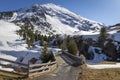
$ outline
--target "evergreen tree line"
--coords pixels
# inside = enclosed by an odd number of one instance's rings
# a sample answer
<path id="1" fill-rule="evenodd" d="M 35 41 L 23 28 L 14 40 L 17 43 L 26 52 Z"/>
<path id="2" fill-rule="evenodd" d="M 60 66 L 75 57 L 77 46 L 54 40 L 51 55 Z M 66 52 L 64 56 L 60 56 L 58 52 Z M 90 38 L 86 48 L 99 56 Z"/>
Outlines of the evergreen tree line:
<path id="1" fill-rule="evenodd" d="M 65 50 L 66 50 L 70 53 L 74 55 L 76 55 L 78 50 L 78 48 L 74 38 L 73 37 L 69 37 L 69 36 L 63 40 L 57 39 L 57 44 L 60 49 Z"/>
<path id="2" fill-rule="evenodd" d="M 77 53 L 81 54 L 81 53 L 85 55 L 87 59 L 92 59 L 93 58 L 93 54 L 89 54 L 88 52 L 89 46 L 97 46 L 102 48 L 103 49 L 104 48 L 104 44 L 107 39 L 108 34 L 106 28 L 104 27 L 102 28 L 101 28 L 99 36 L 97 41 L 95 41 L 91 38 L 84 39 L 83 36 L 75 36 L 71 37 L 69 36 L 66 38 L 62 40 L 58 38 L 57 38 L 56 42 L 58 47 L 62 49 L 62 50 L 66 50 L 70 53 L 74 55 L 78 54 Z"/>
<path id="3" fill-rule="evenodd" d="M 39 44 L 42 46 L 46 45 L 45 44 L 45 43 L 49 45 L 48 43 L 55 37 L 53 36 L 51 36 L 41 35 L 39 31 L 37 29 L 35 32 L 34 27 L 28 19 L 25 19 L 25 21 L 24 26 L 23 24 L 17 32 L 17 34 L 19 34 L 22 38 L 23 36 L 23 40 L 26 40 L 26 44 L 28 45 L 28 49 L 29 48 L 34 46 L 34 42 L 39 41 L 41 42 Z"/>

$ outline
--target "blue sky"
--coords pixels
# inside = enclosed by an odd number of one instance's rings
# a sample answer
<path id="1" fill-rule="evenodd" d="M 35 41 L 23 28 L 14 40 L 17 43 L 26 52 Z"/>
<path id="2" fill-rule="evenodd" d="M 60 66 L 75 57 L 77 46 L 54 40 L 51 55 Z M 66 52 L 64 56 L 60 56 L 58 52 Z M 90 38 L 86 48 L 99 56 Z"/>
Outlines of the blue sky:
<path id="1" fill-rule="evenodd" d="M 113 24 L 120 23 L 120 0 L 1 0 L 0 3 L 0 12 L 3 11 L 15 10 L 21 8 L 27 7 L 32 5 L 35 4 L 39 4 L 52 3 L 63 6 L 64 7 L 80 15 L 89 19 L 104 23 L 107 25 L 111 25 Z"/>

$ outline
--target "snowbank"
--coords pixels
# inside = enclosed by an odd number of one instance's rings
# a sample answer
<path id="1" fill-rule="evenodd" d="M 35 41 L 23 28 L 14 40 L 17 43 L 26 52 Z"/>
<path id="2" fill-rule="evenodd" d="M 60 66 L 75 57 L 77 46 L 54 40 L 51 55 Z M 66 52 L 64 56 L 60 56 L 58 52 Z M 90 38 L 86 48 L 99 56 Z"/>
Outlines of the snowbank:
<path id="1" fill-rule="evenodd" d="M 11 55 L 8 55 L 0 52 L 0 58 L 7 59 L 14 61 L 18 60 L 17 59 L 17 58 Z M 0 62 L 2 64 L 11 64 L 9 62 L 1 61 Z"/>
<path id="2" fill-rule="evenodd" d="M 107 58 L 106 55 L 102 54 L 99 54 L 95 52 L 95 48 L 100 49 L 98 50 L 102 50 L 99 48 L 90 46 L 89 50 L 87 51 L 89 52 L 93 52 L 94 56 L 94 59 L 92 60 L 87 60 L 88 63 L 98 63 L 103 61 Z M 117 64 L 99 64 L 93 65 L 87 64 L 87 67 L 90 69 L 102 69 L 115 68 L 120 68 L 120 63 L 115 63 Z"/>
<path id="3" fill-rule="evenodd" d="M 90 69 L 103 69 L 116 68 L 120 68 L 120 63 L 115 63 L 117 64 L 103 64 L 95 65 L 91 65 L 87 64 L 87 67 Z"/>
<path id="4" fill-rule="evenodd" d="M 11 49 L 11 47 L 10 47 L 15 41 L 15 40 L 19 38 L 19 37 L 16 33 L 15 31 L 19 29 L 19 27 L 12 23 L 6 22 L 2 20 L 0 20 L 0 38 L 1 36 L 0 41 L 0 49 L 4 50 L 2 49 L 7 50 Z"/>
<path id="5" fill-rule="evenodd" d="M 92 53 L 91 52 L 95 55 L 94 56 L 93 60 L 87 60 L 86 62 L 94 63 L 98 63 L 103 61 L 107 58 L 106 55 L 105 55 L 100 52 L 102 54 L 99 54 L 95 52 L 95 48 L 99 50 L 102 50 L 100 48 L 96 47 L 94 47 L 90 46 L 88 52 Z"/>

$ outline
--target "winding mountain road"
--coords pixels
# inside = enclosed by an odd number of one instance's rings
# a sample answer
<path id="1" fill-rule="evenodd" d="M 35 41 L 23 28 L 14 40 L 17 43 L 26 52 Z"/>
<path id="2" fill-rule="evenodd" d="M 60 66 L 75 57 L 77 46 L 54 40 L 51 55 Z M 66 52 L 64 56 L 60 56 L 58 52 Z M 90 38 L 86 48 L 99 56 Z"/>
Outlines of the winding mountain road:
<path id="1" fill-rule="evenodd" d="M 71 60 L 66 56 L 63 54 L 59 55 L 57 55 L 56 58 L 58 66 L 58 68 L 53 72 L 49 73 L 45 75 L 43 75 L 39 77 L 34 79 L 35 80 L 79 80 L 76 78 L 80 75 L 78 74 L 81 73 L 81 69 L 79 65 L 79 67 L 74 67 L 68 64 L 68 63 L 72 63 L 72 60 Z"/>

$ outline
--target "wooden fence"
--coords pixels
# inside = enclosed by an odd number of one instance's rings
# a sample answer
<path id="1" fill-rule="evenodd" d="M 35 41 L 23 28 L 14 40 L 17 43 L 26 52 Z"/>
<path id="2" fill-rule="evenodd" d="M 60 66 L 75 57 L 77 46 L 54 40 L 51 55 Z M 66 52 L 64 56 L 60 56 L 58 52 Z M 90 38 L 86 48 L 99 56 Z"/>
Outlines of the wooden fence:
<path id="1" fill-rule="evenodd" d="M 28 77 L 32 77 L 33 76 L 45 74 L 45 73 L 50 72 L 56 69 L 57 65 L 55 60 L 54 62 L 50 62 L 41 64 L 33 64 L 29 65 L 28 70 Z"/>
<path id="2" fill-rule="evenodd" d="M 56 69 L 57 65 L 56 61 L 52 62 L 45 63 L 41 64 L 31 64 L 27 63 L 29 64 L 24 64 L 22 63 L 9 60 L 1 58 L 0 59 L 0 66 L 5 69 L 6 68 L 7 69 L 8 68 L 13 69 L 13 71 L 9 71 L 1 69 L 0 68 L 0 72 L 2 72 L 12 74 L 17 75 L 17 79 L 18 78 L 33 77 L 37 75 L 41 75 L 44 74 L 48 72 L 50 72 Z M 2 64 L 1 61 L 7 62 L 11 63 L 9 64 Z M 4 76 L 8 76 L 9 75 L 0 74 L 0 75 Z M 14 64 L 12 65 L 11 64 L 12 62 Z M 12 66 L 15 65 L 18 65 L 16 66 Z"/>
<path id="3" fill-rule="evenodd" d="M 18 77 L 20 78 L 21 77 L 22 78 L 22 77 L 26 77 L 27 74 L 27 68 L 28 68 L 28 65 L 27 64 L 24 64 L 19 62 L 16 62 L 11 60 L 8 60 L 8 59 L 3 59 L 3 58 L 0 58 L 0 66 L 5 69 L 0 69 L 0 72 L 3 72 L 0 75 L 2 75 L 2 76 L 8 76 L 8 77 L 11 77 L 12 76 L 12 77 L 15 76 L 16 79 Z M 10 64 L 2 64 L 6 62 Z M 12 69 L 10 71 L 6 69 Z M 24 68 L 24 70 L 22 71 L 22 68 Z M 16 66 L 13 66 L 16 65 Z M 3 61 L 3 62 L 2 61 Z M 2 63 L 1 62 L 2 62 Z M 13 64 L 13 65 L 12 65 Z M 18 66 L 18 67 L 17 66 Z M 26 70 L 26 71 L 25 70 Z M 4 74 L 3 74 L 4 73 Z M 6 73 L 7 73 L 7 74 Z"/>

